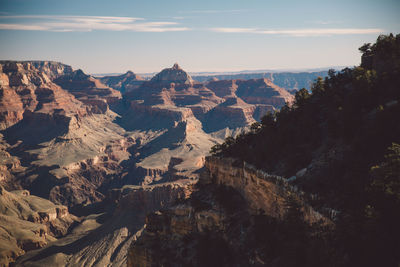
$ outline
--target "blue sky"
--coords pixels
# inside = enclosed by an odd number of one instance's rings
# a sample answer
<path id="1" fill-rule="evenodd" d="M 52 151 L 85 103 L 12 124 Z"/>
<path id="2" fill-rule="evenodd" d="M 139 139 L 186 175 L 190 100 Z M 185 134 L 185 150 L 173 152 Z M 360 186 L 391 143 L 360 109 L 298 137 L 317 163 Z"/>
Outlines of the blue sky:
<path id="1" fill-rule="evenodd" d="M 0 0 L 0 59 L 28 60 L 32 59 L 60 61 L 90 73 L 124 72 L 129 69 L 135 72 L 156 72 L 177 62 L 187 71 L 230 71 L 260 69 L 288 69 L 359 65 L 360 57 L 358 47 L 367 42 L 374 42 L 380 33 L 400 33 L 400 0 L 337 0 L 333 1 L 255 0 L 204 0 L 200 1 L 180 0 L 115 0 L 111 1 L 95 0 Z"/>

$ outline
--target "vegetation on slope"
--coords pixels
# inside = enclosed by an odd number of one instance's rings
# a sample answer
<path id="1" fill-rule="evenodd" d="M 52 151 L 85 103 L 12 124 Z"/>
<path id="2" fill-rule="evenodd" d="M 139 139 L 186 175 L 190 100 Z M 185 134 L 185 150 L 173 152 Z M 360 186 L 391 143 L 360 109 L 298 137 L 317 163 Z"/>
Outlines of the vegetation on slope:
<path id="1" fill-rule="evenodd" d="M 347 68 L 339 72 L 329 71 L 329 78 L 319 78 L 312 87 L 310 94 L 305 88 L 296 93 L 295 103 L 291 106 L 286 105 L 277 113 L 270 113 L 263 117 L 261 122 L 253 125 L 250 132 L 234 138 L 227 138 L 224 143 L 213 147 L 210 151 L 215 155 L 237 158 L 252 164 L 269 172 L 289 177 L 295 175 L 300 169 L 307 168 L 306 175 L 296 178 L 295 183 L 306 191 L 317 195 L 314 205 L 333 207 L 341 212 L 331 239 L 331 253 L 338 254 L 336 266 L 398 266 L 400 262 L 400 213 L 400 47 L 400 35 L 395 36 L 391 34 L 379 36 L 375 44 L 366 44 L 361 47 L 362 57 L 361 65 L 351 69 Z"/>

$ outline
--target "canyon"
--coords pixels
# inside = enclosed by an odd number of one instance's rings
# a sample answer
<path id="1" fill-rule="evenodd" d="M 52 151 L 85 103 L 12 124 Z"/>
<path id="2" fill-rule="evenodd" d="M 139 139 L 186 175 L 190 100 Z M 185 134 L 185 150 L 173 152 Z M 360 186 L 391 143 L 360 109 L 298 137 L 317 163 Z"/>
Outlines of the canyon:
<path id="1" fill-rule="evenodd" d="M 0 236 L 1 240 L 14 240 L 9 244 L 1 247 L 2 263 L 6 265 L 13 261 L 25 266 L 104 266 L 107 262 L 113 266 L 124 266 L 130 252 L 136 250 L 136 240 L 142 240 L 149 230 L 145 225 L 153 225 L 146 216 L 161 209 L 174 208 L 179 202 L 190 201 L 190 195 L 196 191 L 197 181 L 204 181 L 205 170 L 212 171 L 212 162 L 206 159 L 212 146 L 224 141 L 226 137 L 238 135 L 245 132 L 267 112 L 273 112 L 294 101 L 294 96 L 268 79 L 196 81 L 177 64 L 163 70 L 147 81 L 132 72 L 119 76 L 96 78 L 62 63 L 47 61 L 0 61 L 0 135 L 2 216 L 3 228 L 8 233 Z M 35 202 L 40 203 L 22 212 L 9 212 L 16 201 L 23 203 Z M 13 222 L 17 223 L 24 235 L 7 228 Z M 283 214 L 280 196 L 273 204 Z M 272 202 L 258 207 L 270 213 Z M 256 199 L 245 199 L 256 206 Z M 264 185 L 275 192 L 271 183 Z M 214 211 L 210 210 L 207 214 L 214 218 Z M 266 193 L 262 193 L 261 198 L 266 197 Z"/>

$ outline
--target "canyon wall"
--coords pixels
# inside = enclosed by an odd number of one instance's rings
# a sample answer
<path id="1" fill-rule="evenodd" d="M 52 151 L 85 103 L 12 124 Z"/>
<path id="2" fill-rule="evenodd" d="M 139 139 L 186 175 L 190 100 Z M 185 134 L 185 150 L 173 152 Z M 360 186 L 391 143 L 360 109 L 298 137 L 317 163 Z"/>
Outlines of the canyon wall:
<path id="1" fill-rule="evenodd" d="M 214 246 L 212 239 L 217 238 L 214 242 L 218 242 L 229 247 L 233 251 L 246 251 L 245 242 L 255 231 L 257 216 L 265 215 L 278 221 L 283 220 L 287 215 L 289 201 L 295 201 L 300 207 L 304 221 L 311 225 L 318 222 L 329 223 L 327 219 L 317 212 L 304 202 L 301 192 L 297 188 L 290 185 L 285 178 L 279 176 L 271 175 L 256 169 L 250 165 L 233 160 L 214 157 L 207 157 L 205 163 L 205 170 L 201 173 L 199 181 L 190 199 L 171 208 L 162 210 L 147 216 L 146 227 L 137 240 L 132 243 L 128 256 L 128 266 L 160 266 L 164 264 L 181 265 L 192 264 L 196 267 L 201 260 L 201 255 L 206 249 L 202 246 Z M 244 265 L 253 265 L 257 260 L 257 256 L 249 256 L 250 258 L 234 259 Z M 217 263 L 219 259 L 214 259 L 213 265 Z M 209 239 L 208 244 L 202 243 Z"/>

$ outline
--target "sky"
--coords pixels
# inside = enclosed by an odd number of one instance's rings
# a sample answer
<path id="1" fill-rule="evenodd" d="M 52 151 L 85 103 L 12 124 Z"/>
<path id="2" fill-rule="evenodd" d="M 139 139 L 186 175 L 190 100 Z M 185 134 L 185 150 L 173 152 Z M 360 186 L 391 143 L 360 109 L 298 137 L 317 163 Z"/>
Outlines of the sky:
<path id="1" fill-rule="evenodd" d="M 177 62 L 188 72 L 212 71 L 230 71 L 272 69 L 300 69 L 358 65 L 360 61 L 359 47 L 365 43 L 373 43 L 380 34 L 400 33 L 400 0 L 394 0 L 246 0 L 107 0 L 0 0 L 0 60 L 48 60 L 59 61 L 72 66 L 75 69 L 81 68 L 87 73 L 120 73 L 130 70 L 139 73 L 156 72 Z"/>

